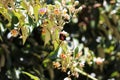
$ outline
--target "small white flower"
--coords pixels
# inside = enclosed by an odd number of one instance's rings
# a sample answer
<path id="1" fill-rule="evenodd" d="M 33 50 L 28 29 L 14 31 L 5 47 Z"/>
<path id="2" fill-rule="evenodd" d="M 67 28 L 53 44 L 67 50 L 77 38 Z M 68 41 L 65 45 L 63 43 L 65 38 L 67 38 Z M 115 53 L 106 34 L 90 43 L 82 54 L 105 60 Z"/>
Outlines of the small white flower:
<path id="1" fill-rule="evenodd" d="M 9 40 L 12 36 L 13 35 L 9 32 L 7 35 L 7 37 Z"/>
<path id="2" fill-rule="evenodd" d="M 70 75 L 71 72 L 69 70 L 67 74 Z"/>
<path id="3" fill-rule="evenodd" d="M 62 11 L 62 13 L 63 15 L 67 13 L 67 9 L 65 7 Z"/>
<path id="4" fill-rule="evenodd" d="M 73 18 L 72 21 L 73 23 L 77 23 L 78 22 L 78 18 Z"/>
<path id="5" fill-rule="evenodd" d="M 99 58 L 94 58 L 94 62 L 98 65 L 99 65 L 103 63 L 105 59 L 103 58 L 97 57 Z"/>
<path id="6" fill-rule="evenodd" d="M 65 78 L 63 79 L 65 80 L 71 80 L 71 78 L 67 77 Z"/>
<path id="7" fill-rule="evenodd" d="M 73 62 L 73 67 L 75 67 L 79 64 L 77 62 Z"/>
<path id="8" fill-rule="evenodd" d="M 89 74 L 94 77 L 97 75 L 94 73 Z"/>
<path id="9" fill-rule="evenodd" d="M 75 1 L 74 4 L 76 7 L 79 3 L 79 1 Z"/>

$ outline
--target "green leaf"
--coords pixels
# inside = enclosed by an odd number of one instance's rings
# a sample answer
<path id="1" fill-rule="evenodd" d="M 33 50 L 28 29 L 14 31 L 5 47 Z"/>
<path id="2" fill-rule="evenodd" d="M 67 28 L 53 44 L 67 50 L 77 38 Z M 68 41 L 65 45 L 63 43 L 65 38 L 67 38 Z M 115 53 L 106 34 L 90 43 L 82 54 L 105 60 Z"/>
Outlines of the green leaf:
<path id="1" fill-rule="evenodd" d="M 13 11 L 14 15 L 18 18 L 19 21 L 21 26 L 23 26 L 25 22 L 25 18 L 23 14 L 22 13 Z"/>
<path id="2" fill-rule="evenodd" d="M 78 54 L 79 50 L 79 47 L 77 47 L 75 48 L 74 57 Z"/>
<path id="3" fill-rule="evenodd" d="M 26 26 L 22 26 L 21 28 L 20 26 L 22 33 L 23 44 L 24 44 L 26 40 L 29 35 L 29 28 Z"/>
<path id="4" fill-rule="evenodd" d="M 118 71 L 114 71 L 111 75 L 111 77 L 114 77 L 119 76 L 120 73 Z"/>
<path id="5" fill-rule="evenodd" d="M 53 52 L 52 51 L 48 57 L 51 59 L 53 59 L 57 58 L 58 52 L 60 48 L 60 45 L 58 45 L 58 46 Z"/>
<path id="6" fill-rule="evenodd" d="M 37 4 L 33 6 L 35 18 L 36 22 L 38 20 L 38 16 L 40 7 L 40 5 L 37 5 Z"/>
<path id="7" fill-rule="evenodd" d="M 58 37 L 61 30 L 57 29 L 55 28 L 57 27 L 52 27 L 56 30 L 53 30 L 52 39 L 54 41 L 58 40 L 57 41 L 59 40 L 59 37 Z"/>
<path id="8" fill-rule="evenodd" d="M 50 60 L 51 59 L 47 58 L 43 61 L 44 67 L 48 67 L 47 66 L 50 61 Z"/>
<path id="9" fill-rule="evenodd" d="M 49 42 L 51 38 L 51 34 L 49 30 L 50 29 L 46 29 L 45 38 L 45 44 L 44 44 L 45 46 L 48 42 L 49 44 Z"/>
<path id="10" fill-rule="evenodd" d="M 10 27 L 11 20 L 11 16 L 8 10 L 1 4 L 0 5 L 0 13 L 9 21 L 8 25 L 9 24 Z"/>
<path id="11" fill-rule="evenodd" d="M 14 24 L 17 24 L 19 21 L 17 17 L 16 16 L 12 16 L 11 27 L 14 27 Z"/>
<path id="12" fill-rule="evenodd" d="M 48 23 L 48 27 L 51 28 L 55 25 L 54 21 L 52 21 L 48 19 L 47 18 Z"/>
<path id="13" fill-rule="evenodd" d="M 31 78 L 31 79 L 36 80 L 40 80 L 38 77 L 31 74 L 27 72 L 23 71 L 21 72 L 24 74 L 25 74 Z"/>
<path id="14" fill-rule="evenodd" d="M 24 9 L 28 10 L 28 7 L 25 1 L 23 1 L 22 0 L 21 5 Z"/>

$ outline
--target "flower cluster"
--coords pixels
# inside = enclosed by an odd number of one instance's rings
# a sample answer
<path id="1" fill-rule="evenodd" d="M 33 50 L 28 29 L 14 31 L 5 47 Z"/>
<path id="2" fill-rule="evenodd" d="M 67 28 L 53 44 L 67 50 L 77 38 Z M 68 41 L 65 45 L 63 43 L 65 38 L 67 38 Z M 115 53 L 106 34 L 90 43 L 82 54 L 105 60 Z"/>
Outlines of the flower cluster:
<path id="1" fill-rule="evenodd" d="M 40 23 L 39 23 L 41 27 L 44 27 L 45 31 L 48 30 L 49 30 L 50 34 L 52 35 L 56 33 L 56 31 L 61 32 L 61 31 L 63 28 L 64 24 L 70 22 L 70 21 L 82 8 L 81 6 L 77 8 L 75 7 L 78 6 L 79 2 L 80 1 L 76 1 L 73 3 L 72 1 L 68 3 L 72 3 L 68 5 L 67 6 L 67 2 L 63 0 L 61 2 L 57 1 L 56 0 L 54 5 L 48 4 L 50 5 L 44 5 L 40 8 L 38 12 L 39 14 L 39 18 L 40 22 L 39 20 Z"/>
<path id="2" fill-rule="evenodd" d="M 83 70 L 83 68 L 84 68 L 86 64 L 91 65 L 94 63 L 96 63 L 96 65 L 101 65 L 104 61 L 105 60 L 99 57 L 97 58 L 96 59 L 92 51 L 85 47 L 81 44 L 79 44 L 77 48 L 76 46 L 76 48 L 71 50 L 71 48 L 67 48 L 66 52 L 65 50 L 64 52 L 64 48 L 62 48 L 62 51 L 60 55 L 59 55 L 57 60 L 53 62 L 53 64 L 54 68 L 61 69 L 61 71 L 66 72 L 68 73 L 68 77 L 65 78 L 65 80 L 68 79 L 70 79 L 71 76 L 73 76 L 77 78 L 79 77 L 79 73 L 81 73 L 77 70 L 80 69 L 78 70 Z M 67 43 L 63 42 L 62 45 Z"/>
<path id="3" fill-rule="evenodd" d="M 70 76 L 74 76 L 77 78 L 79 77 L 79 73 L 83 74 L 84 75 L 86 73 L 81 72 L 86 64 L 90 65 L 95 62 L 98 65 L 102 64 L 104 60 L 104 59 L 97 57 L 99 58 L 93 58 L 95 57 L 92 51 L 85 47 L 81 44 L 76 44 L 76 42 L 72 41 L 68 41 L 67 39 L 68 33 L 67 33 L 64 31 L 63 30 L 64 24 L 69 22 L 73 19 L 74 22 L 77 22 L 76 18 L 76 14 L 80 11 L 81 11 L 84 6 L 79 6 L 79 1 L 75 1 L 69 0 L 68 1 L 72 1 L 67 3 L 68 2 L 65 0 L 61 0 L 61 2 L 55 1 L 55 3 L 54 5 L 50 4 L 46 5 L 41 3 L 42 6 L 37 5 L 34 5 L 34 12 L 31 10 L 31 14 L 34 13 L 33 15 L 30 15 L 28 16 L 34 19 L 35 19 L 35 23 L 34 21 L 32 22 L 38 26 L 42 27 L 42 35 L 45 40 L 44 40 L 46 45 L 48 43 L 51 41 L 54 46 L 55 49 L 59 49 L 57 47 L 61 48 L 61 52 L 57 52 L 59 53 L 57 58 L 53 63 L 54 68 L 60 69 L 61 71 L 66 72 L 68 73 L 68 77 L 67 77 L 63 80 L 71 80 Z M 21 21 L 20 26 L 21 26 L 25 25 L 25 27 L 20 27 L 20 28 L 22 32 L 23 38 L 22 36 L 24 42 L 27 37 L 28 35 L 27 29 L 28 30 L 25 24 L 27 24 L 23 22 L 29 22 L 28 18 L 27 20 L 26 18 L 22 23 L 22 17 L 27 17 L 25 16 L 19 17 L 22 15 L 18 15 L 18 19 L 20 17 L 19 21 L 20 20 Z M 8 35 L 8 38 L 12 37 L 16 37 L 20 34 L 18 29 L 12 29 Z M 36 10 L 35 8 L 39 8 L 38 13 L 38 14 L 35 13 L 38 11 L 35 11 Z M 56 54 L 57 53 L 56 50 L 52 51 Z M 56 47 L 56 42 L 59 45 L 57 46 Z M 70 43 L 72 46 L 67 45 Z M 20 13 L 15 13 L 15 12 L 13 13 L 18 14 Z M 78 8 L 75 7 L 77 6 Z M 32 25 L 27 25 L 30 26 Z M 82 25 L 84 25 L 83 23 Z M 79 43 L 78 41 L 77 43 Z"/>
<path id="4" fill-rule="evenodd" d="M 71 78 L 69 77 L 73 76 L 77 78 L 79 77 L 79 73 L 83 74 L 83 75 L 85 74 L 79 71 L 83 71 L 83 67 L 84 68 L 86 64 L 91 65 L 94 63 L 96 63 L 98 65 L 102 64 L 104 60 L 101 58 L 95 58 L 95 57 L 92 51 L 85 47 L 81 44 L 80 45 L 78 41 L 76 45 L 76 42 L 72 41 L 68 41 L 67 39 L 68 35 L 68 33 L 64 31 L 61 31 L 64 24 L 70 21 L 71 19 L 76 18 L 76 14 L 81 10 L 83 6 L 76 9 L 75 7 L 80 3 L 77 1 L 76 1 L 71 5 L 66 5 L 66 2 L 63 0 L 62 0 L 62 4 L 60 4 L 58 5 L 56 1 L 56 5 L 55 5 L 51 7 L 51 5 L 48 6 L 43 9 L 46 9 L 47 7 L 47 10 L 44 10 L 44 15 L 41 17 L 46 17 L 47 14 L 47 18 L 50 20 L 53 20 L 54 28 L 53 30 L 53 27 L 49 30 L 51 30 L 53 31 L 49 31 L 53 34 L 52 35 L 56 32 L 55 31 L 59 29 L 58 34 L 59 32 L 59 40 L 56 40 L 57 42 L 60 46 L 59 50 L 58 51 L 59 55 L 58 53 L 57 58 L 53 63 L 54 68 L 60 69 L 61 71 L 66 72 L 68 73 L 68 77 L 64 78 L 64 80 L 71 80 Z M 46 23 L 44 23 L 43 22 L 43 27 L 46 27 Z M 72 46 L 67 45 L 70 43 Z M 49 22 L 48 20 L 47 24 L 49 24 Z M 58 27 L 55 27 L 56 26 Z"/>
<path id="5" fill-rule="evenodd" d="M 43 31 L 42 29 L 43 32 L 42 33 L 46 36 L 44 37 L 48 37 L 44 40 L 46 44 L 49 43 L 51 37 L 49 37 L 47 36 L 53 35 L 53 39 L 52 39 L 53 41 L 57 39 L 59 39 L 59 32 L 61 36 L 61 33 L 60 33 L 63 29 L 64 24 L 70 22 L 70 21 L 78 12 L 79 11 L 82 9 L 81 6 L 77 8 L 75 7 L 78 6 L 79 2 L 80 1 L 74 1 L 76 2 L 71 1 L 61 0 L 61 2 L 60 2 L 56 0 L 54 2 L 54 4 L 46 4 L 45 5 L 44 0 L 39 2 L 33 1 L 24 1 L 20 3 L 23 4 L 18 7 L 24 8 L 20 10 L 17 8 L 14 9 L 17 10 L 12 12 L 16 15 L 19 21 L 18 22 L 19 24 L 15 27 L 20 28 L 21 32 L 25 34 L 23 35 L 22 33 L 22 36 L 26 35 L 26 38 L 25 37 L 21 37 L 24 38 L 23 41 L 29 36 L 28 33 L 31 33 L 33 29 L 35 26 L 39 26 L 42 27 Z M 17 36 L 19 31 L 14 30 L 14 33 L 12 29 L 8 35 L 8 37 L 9 39 L 12 35 L 12 37 L 16 37 Z M 29 18 L 33 19 L 33 20 L 32 24 L 30 20 L 29 19 Z M 29 30 L 30 32 L 28 32 L 24 33 L 25 30 Z M 25 28 L 24 30 L 22 26 L 25 26 Z M 36 5 L 33 5 L 34 4 Z M 31 24 L 28 24 L 29 23 Z M 36 25 L 33 25 L 34 24 Z"/>

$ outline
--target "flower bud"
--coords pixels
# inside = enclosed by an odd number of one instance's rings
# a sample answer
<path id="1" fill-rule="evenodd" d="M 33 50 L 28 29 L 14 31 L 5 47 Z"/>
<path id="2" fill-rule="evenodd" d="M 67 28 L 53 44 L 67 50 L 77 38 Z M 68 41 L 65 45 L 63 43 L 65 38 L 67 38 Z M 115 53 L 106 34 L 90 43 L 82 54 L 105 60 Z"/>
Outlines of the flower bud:
<path id="1" fill-rule="evenodd" d="M 71 78 L 67 77 L 65 78 L 63 79 L 65 80 L 71 80 Z"/>
<path id="2" fill-rule="evenodd" d="M 40 14 L 43 15 L 47 12 L 47 9 L 45 8 L 41 8 L 39 11 Z"/>
<path id="3" fill-rule="evenodd" d="M 62 53 L 60 56 L 61 59 L 66 59 L 67 56 L 66 55 Z"/>
<path id="4" fill-rule="evenodd" d="M 97 57 L 99 58 L 94 58 L 95 63 L 98 65 L 102 64 L 104 60 L 103 58 Z"/>
<path id="5" fill-rule="evenodd" d="M 77 6 L 79 3 L 79 1 L 75 1 L 74 5 Z"/>
<path id="6" fill-rule="evenodd" d="M 59 9 L 54 9 L 54 14 L 57 15 L 60 13 Z"/>
<path id="7" fill-rule="evenodd" d="M 59 68 L 60 67 L 60 63 L 58 62 L 53 62 L 53 66 L 56 68 Z"/>

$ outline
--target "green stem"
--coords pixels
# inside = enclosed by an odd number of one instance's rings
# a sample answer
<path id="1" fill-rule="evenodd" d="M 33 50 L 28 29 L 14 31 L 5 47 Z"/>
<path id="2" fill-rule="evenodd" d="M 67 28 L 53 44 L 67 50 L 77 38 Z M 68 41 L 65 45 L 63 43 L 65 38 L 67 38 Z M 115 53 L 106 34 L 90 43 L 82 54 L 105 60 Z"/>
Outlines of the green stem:
<path id="1" fill-rule="evenodd" d="M 77 68 L 75 68 L 75 70 L 83 75 L 88 77 L 89 78 L 93 80 L 99 80 L 94 77 L 81 70 Z"/>

